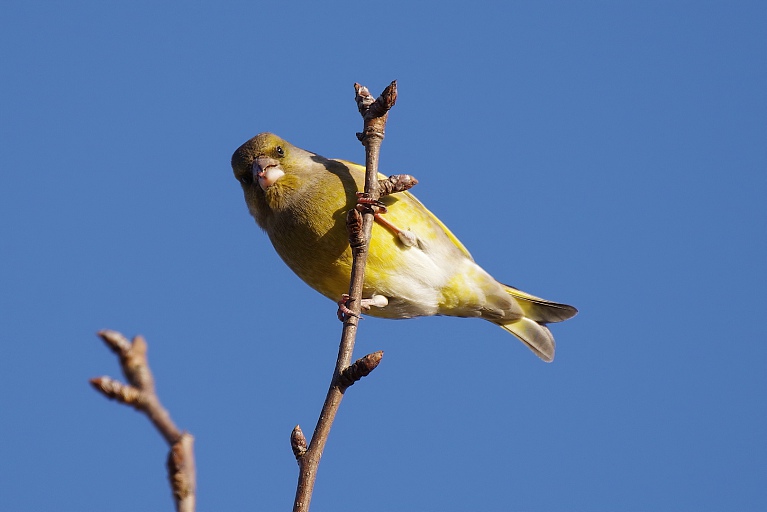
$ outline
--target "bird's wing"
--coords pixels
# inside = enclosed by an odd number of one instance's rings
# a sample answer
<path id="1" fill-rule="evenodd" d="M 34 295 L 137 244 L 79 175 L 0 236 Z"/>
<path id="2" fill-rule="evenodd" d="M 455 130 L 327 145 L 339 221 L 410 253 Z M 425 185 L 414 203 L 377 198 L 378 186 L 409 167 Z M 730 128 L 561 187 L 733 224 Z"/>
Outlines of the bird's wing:
<path id="1" fill-rule="evenodd" d="M 403 195 L 407 196 L 414 204 L 416 208 L 420 210 L 441 228 L 453 244 L 469 259 L 473 260 L 472 256 L 466 248 L 460 241 L 439 218 L 424 206 L 414 195 L 409 192 L 404 192 Z"/>

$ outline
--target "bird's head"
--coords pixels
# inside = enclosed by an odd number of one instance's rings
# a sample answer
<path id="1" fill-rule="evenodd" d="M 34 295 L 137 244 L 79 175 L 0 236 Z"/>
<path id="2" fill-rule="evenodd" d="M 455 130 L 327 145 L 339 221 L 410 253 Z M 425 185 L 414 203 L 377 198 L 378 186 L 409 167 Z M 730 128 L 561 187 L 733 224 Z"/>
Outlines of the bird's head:
<path id="1" fill-rule="evenodd" d="M 304 188 L 316 178 L 316 171 L 325 167 L 317 167 L 316 162 L 323 159 L 315 154 L 299 148 L 271 133 L 261 133 L 240 146 L 233 154 L 231 162 L 235 178 L 240 182 L 250 211 L 260 226 L 265 228 L 266 218 L 275 211 L 284 209 L 302 195 Z"/>
<path id="2" fill-rule="evenodd" d="M 278 180 L 283 177 L 291 166 L 291 162 L 297 149 L 286 141 L 271 133 L 262 133 L 251 139 L 238 148 L 233 154 L 231 162 L 235 177 L 246 190 L 257 185 L 264 192 Z"/>

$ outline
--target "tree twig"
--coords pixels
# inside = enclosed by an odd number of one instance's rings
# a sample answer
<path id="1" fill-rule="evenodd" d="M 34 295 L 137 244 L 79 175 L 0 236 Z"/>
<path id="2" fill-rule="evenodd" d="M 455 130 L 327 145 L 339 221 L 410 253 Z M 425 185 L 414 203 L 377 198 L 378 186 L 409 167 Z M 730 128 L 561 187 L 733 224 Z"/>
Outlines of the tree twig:
<path id="1" fill-rule="evenodd" d="M 194 512 L 196 497 L 195 493 L 196 481 L 193 445 L 194 437 L 187 432 L 178 429 L 167 410 L 163 407 L 155 391 L 154 379 L 147 360 L 147 344 L 142 336 L 135 336 L 132 342 L 116 331 L 102 330 L 98 334 L 110 349 L 118 355 L 124 375 L 129 384 L 125 384 L 105 376 L 91 379 L 93 387 L 107 397 L 132 407 L 146 415 L 169 445 L 170 449 L 167 463 L 168 475 L 176 506 L 178 512 Z"/>
<path id="2" fill-rule="evenodd" d="M 298 484 L 293 508 L 294 512 L 308 512 L 319 464 L 331 427 L 346 389 L 377 366 L 383 354 L 379 352 L 364 357 L 350 366 L 361 309 L 361 303 L 365 268 L 374 217 L 373 208 L 363 208 L 361 224 L 357 210 L 351 210 L 347 218 L 353 257 L 348 306 L 352 313 L 344 316 L 344 324 L 336 364 L 330 386 L 308 449 L 300 426 L 295 428 L 291 436 L 291 444 L 300 468 Z M 366 148 L 366 171 L 364 197 L 373 201 L 380 197 L 378 177 L 378 161 L 389 111 L 397 101 L 396 81 L 390 84 L 376 100 L 366 88 L 355 83 L 355 99 L 364 121 L 364 129 L 356 135 Z"/>

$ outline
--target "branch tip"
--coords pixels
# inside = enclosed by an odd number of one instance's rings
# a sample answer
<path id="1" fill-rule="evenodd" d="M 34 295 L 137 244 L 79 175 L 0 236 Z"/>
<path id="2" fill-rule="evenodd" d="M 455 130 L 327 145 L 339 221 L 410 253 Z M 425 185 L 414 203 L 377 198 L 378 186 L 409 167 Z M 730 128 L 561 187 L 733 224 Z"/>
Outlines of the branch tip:
<path id="1" fill-rule="evenodd" d="M 364 130 L 360 133 L 356 133 L 356 137 L 365 145 L 367 145 L 366 140 L 370 138 L 376 138 L 383 141 L 384 135 L 384 130 L 389 110 L 395 105 L 397 97 L 397 86 L 395 80 L 390 83 L 384 90 L 379 97 L 374 99 L 367 88 L 357 83 L 354 84 L 356 94 L 355 99 L 357 103 L 358 109 L 364 120 Z"/>
<path id="2" fill-rule="evenodd" d="M 147 353 L 148 347 L 147 343 L 145 339 L 142 335 L 137 335 L 132 339 L 131 349 L 134 353 L 139 354 L 143 356 Z"/>
<path id="3" fill-rule="evenodd" d="M 355 100 L 358 106 L 358 109 L 363 117 L 371 105 L 375 102 L 375 98 L 371 95 L 368 88 L 360 84 L 355 82 L 354 86 L 355 92 Z"/>
<path id="4" fill-rule="evenodd" d="M 395 104 L 398 96 L 397 85 L 397 81 L 393 80 L 385 89 L 376 101 L 381 103 L 381 108 L 388 112 Z"/>
<path id="5" fill-rule="evenodd" d="M 143 404 L 142 394 L 140 390 L 132 386 L 126 385 L 116 380 L 106 376 L 91 378 L 89 381 L 94 388 L 108 398 L 137 408 L 141 408 Z"/>
<path id="6" fill-rule="evenodd" d="M 112 350 L 119 355 L 121 355 L 129 351 L 132 345 L 128 339 L 119 332 L 110 330 L 100 330 L 97 334 L 107 345 Z"/>

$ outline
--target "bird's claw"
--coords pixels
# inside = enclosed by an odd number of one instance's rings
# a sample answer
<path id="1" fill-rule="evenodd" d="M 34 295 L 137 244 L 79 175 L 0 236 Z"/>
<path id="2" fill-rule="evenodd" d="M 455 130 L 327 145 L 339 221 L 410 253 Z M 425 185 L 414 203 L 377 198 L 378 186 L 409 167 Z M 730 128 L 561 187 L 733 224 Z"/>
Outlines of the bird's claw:
<path id="1" fill-rule="evenodd" d="M 338 303 L 338 310 L 337 314 L 340 321 L 345 322 L 350 317 L 356 317 L 362 319 L 360 315 L 356 314 L 348 307 L 350 300 L 350 296 L 347 294 L 343 294 L 341 299 Z M 372 307 L 377 307 L 381 308 L 388 305 L 388 299 L 381 295 L 373 295 L 371 298 L 361 299 L 360 302 L 361 309 L 368 310 Z"/>
<path id="2" fill-rule="evenodd" d="M 351 317 L 361 318 L 360 315 L 356 314 L 350 309 L 348 308 L 348 304 L 350 300 L 350 296 L 347 294 L 343 294 L 341 299 L 338 303 L 338 309 L 337 314 L 339 321 L 344 322 Z"/>
<path id="3" fill-rule="evenodd" d="M 360 212 L 371 211 L 375 214 L 379 214 L 386 213 L 387 211 L 386 207 L 381 201 L 370 198 L 368 194 L 364 192 L 357 192 L 357 203 L 355 208 Z"/>

